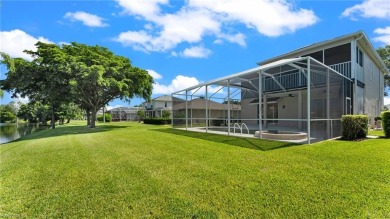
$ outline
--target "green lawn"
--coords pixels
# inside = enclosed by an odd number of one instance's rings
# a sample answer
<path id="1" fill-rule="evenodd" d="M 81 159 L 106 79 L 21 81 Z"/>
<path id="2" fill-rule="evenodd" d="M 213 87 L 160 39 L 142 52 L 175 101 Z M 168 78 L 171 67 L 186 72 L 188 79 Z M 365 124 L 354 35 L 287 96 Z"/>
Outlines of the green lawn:
<path id="1" fill-rule="evenodd" d="M 253 139 L 238 138 L 173 130 L 166 126 L 156 126 L 133 123 L 114 123 L 106 125 L 101 124 L 95 129 L 72 123 L 56 129 L 37 132 L 18 141 L 0 146 L 1 157 L 0 174 L 1 179 L 0 194 L 0 218 L 82 218 L 119 218 L 320 218 L 390 218 L 390 140 L 382 138 L 365 140 L 360 142 L 330 141 L 309 145 L 296 145 Z"/>
<path id="2" fill-rule="evenodd" d="M 382 130 L 369 130 L 368 133 L 368 135 L 375 136 L 380 136 L 384 137 L 385 135 L 384 136 L 384 131 Z"/>

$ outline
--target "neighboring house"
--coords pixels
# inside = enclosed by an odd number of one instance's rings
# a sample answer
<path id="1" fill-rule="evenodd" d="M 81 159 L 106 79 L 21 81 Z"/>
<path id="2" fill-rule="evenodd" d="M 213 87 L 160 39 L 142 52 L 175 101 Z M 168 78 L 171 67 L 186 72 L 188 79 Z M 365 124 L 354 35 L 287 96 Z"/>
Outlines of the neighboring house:
<path id="1" fill-rule="evenodd" d="M 207 103 L 208 115 L 211 124 L 216 124 L 220 125 L 220 122 L 224 124 L 228 117 L 228 104 L 224 103 L 219 103 L 214 101 L 208 100 L 207 101 L 203 98 L 197 98 L 187 102 L 182 102 L 175 104 L 175 112 L 174 110 L 175 115 L 172 115 L 176 118 L 185 118 L 185 114 L 186 104 L 188 109 L 187 116 L 188 120 L 191 125 L 196 124 L 202 124 L 206 123 L 205 119 L 205 113 L 206 105 Z M 230 119 L 237 121 L 241 118 L 241 105 L 237 104 L 231 104 L 230 107 L 231 114 Z"/>
<path id="2" fill-rule="evenodd" d="M 142 108 L 138 107 L 116 107 L 118 108 L 114 108 L 108 111 L 112 116 L 112 121 L 138 121 L 139 119 L 137 115 L 137 112 Z"/>
<path id="3" fill-rule="evenodd" d="M 172 96 L 167 95 L 163 95 L 153 99 L 149 102 L 144 102 L 142 105 L 142 107 L 145 111 L 145 115 L 147 118 L 162 117 L 162 114 L 164 110 L 171 111 L 172 109 Z M 174 101 L 182 102 L 185 101 L 177 98 L 174 98 Z"/>
<path id="4" fill-rule="evenodd" d="M 183 99 L 188 99 L 195 92 L 201 89 L 220 87 L 225 99 L 231 99 L 230 93 L 234 89 L 239 89 L 241 108 L 241 122 L 247 124 L 252 133 L 258 131 L 260 139 L 264 130 L 272 131 L 277 130 L 304 132 L 311 137 L 306 139 L 308 143 L 336 137 L 341 135 L 341 116 L 345 114 L 365 114 L 369 116 L 371 125 L 375 124 L 373 118 L 379 115 L 384 105 L 384 74 L 390 73 L 363 31 L 353 33 L 310 45 L 258 63 L 260 66 L 231 75 L 200 84 L 172 94 L 174 96 L 179 96 Z M 210 99 L 214 94 L 206 93 L 205 99 Z M 178 106 L 182 107 L 183 104 L 173 106 L 173 112 L 177 111 Z M 230 121 L 226 130 L 230 132 L 232 125 Z M 174 118 L 173 126 L 181 118 Z M 187 109 L 191 108 L 187 102 Z M 207 121 L 209 115 L 205 115 Z"/>

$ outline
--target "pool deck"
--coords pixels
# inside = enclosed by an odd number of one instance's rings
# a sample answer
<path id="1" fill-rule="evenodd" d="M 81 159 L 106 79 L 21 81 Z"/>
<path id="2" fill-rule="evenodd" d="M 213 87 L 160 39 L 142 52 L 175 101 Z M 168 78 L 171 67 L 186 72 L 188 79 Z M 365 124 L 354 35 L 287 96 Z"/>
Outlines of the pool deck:
<path id="1" fill-rule="evenodd" d="M 244 134 L 238 133 L 230 132 L 230 134 L 226 131 L 220 131 L 212 130 L 208 129 L 207 132 L 205 127 L 190 127 L 186 128 L 174 128 L 180 130 L 185 130 L 195 132 L 209 133 L 213 134 L 224 135 L 239 137 L 250 138 L 255 138 L 259 139 L 259 137 L 255 137 L 255 135 L 254 134 L 250 134 L 242 133 Z M 280 140 L 263 138 L 263 139 L 279 141 L 286 142 L 302 144 L 306 144 L 307 142 L 307 136 L 305 139 L 295 140 Z M 242 131 L 245 132 L 247 131 Z M 313 139 L 315 138 L 310 138 Z"/>

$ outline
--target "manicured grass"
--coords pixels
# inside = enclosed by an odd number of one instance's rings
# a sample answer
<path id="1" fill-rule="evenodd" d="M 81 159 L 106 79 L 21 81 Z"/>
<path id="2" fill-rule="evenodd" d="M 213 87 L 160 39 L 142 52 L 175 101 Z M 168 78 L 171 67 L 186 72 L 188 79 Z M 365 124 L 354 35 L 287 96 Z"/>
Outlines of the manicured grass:
<path id="1" fill-rule="evenodd" d="M 120 218 L 334 218 L 390 218 L 390 140 L 383 138 L 366 140 L 358 142 L 336 141 L 327 141 L 311 145 L 294 145 L 276 142 L 211 135 L 174 130 L 166 126 L 157 126 L 134 123 L 113 123 L 105 125 L 100 124 L 95 130 L 81 125 L 72 123 L 56 129 L 37 132 L 18 141 L 0 146 L 1 154 L 0 175 L 1 179 L 0 194 L 0 218 L 16 218 L 20 217 L 33 218 L 58 218 L 62 217 L 79 218 L 101 218 L 105 217 Z"/>
<path id="2" fill-rule="evenodd" d="M 385 135 L 383 130 L 369 130 L 368 133 L 368 135 L 375 136 L 379 136 L 384 137 Z"/>

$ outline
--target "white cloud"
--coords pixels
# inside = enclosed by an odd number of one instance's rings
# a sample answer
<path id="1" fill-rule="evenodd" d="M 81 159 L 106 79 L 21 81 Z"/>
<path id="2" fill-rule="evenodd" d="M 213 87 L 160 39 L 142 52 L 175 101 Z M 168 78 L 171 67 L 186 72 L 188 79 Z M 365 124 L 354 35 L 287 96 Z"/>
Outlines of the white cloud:
<path id="1" fill-rule="evenodd" d="M 164 85 L 157 82 L 153 85 L 153 94 L 170 94 L 180 90 L 182 90 L 192 86 L 198 85 L 200 82 L 194 77 L 189 77 L 181 75 L 177 75 L 171 82 L 169 85 Z"/>
<path id="2" fill-rule="evenodd" d="M 212 42 L 215 44 L 223 44 L 223 40 L 221 39 L 217 39 Z"/>
<path id="3" fill-rule="evenodd" d="M 115 105 L 113 106 L 106 106 L 106 110 L 108 111 L 114 108 L 124 107 L 121 105 Z"/>
<path id="4" fill-rule="evenodd" d="M 121 43 L 126 46 L 131 46 L 135 49 L 139 50 L 164 52 L 173 49 L 179 44 L 184 42 L 189 43 L 195 43 L 200 42 L 203 38 L 205 36 L 212 33 L 216 33 L 220 32 L 220 23 L 214 19 L 212 14 L 204 10 L 188 10 L 184 9 L 174 14 L 168 14 L 160 17 L 152 22 L 160 28 L 156 32 L 149 24 L 145 30 L 135 31 L 129 31 L 120 33 L 118 37 L 113 40 Z"/>
<path id="5" fill-rule="evenodd" d="M 149 34 L 144 31 L 126 31 L 128 32 L 124 32 L 120 33 L 118 37 L 114 38 L 114 42 L 115 41 L 121 42 L 124 46 L 131 46 L 135 49 L 137 50 L 148 51 L 153 51 L 152 47 L 150 44 L 151 40 L 152 42 L 152 37 L 148 35 Z"/>
<path id="6" fill-rule="evenodd" d="M 126 0 L 116 0 L 126 13 L 133 15 L 138 15 L 151 20 L 156 19 L 158 19 L 158 16 L 160 12 L 160 8 L 159 5 L 162 4 L 167 4 L 169 0 L 146 0 L 148 1 L 142 0 L 130 0 L 132 1 Z"/>
<path id="7" fill-rule="evenodd" d="M 177 75 L 171 82 L 171 83 L 167 85 L 161 84 L 157 82 L 153 85 L 153 94 L 155 95 L 160 94 L 171 94 L 178 91 L 183 90 L 190 87 L 195 86 L 201 83 L 198 79 L 194 77 L 190 77 L 181 75 Z M 209 95 L 214 93 L 223 94 L 223 90 L 221 86 L 210 86 L 212 85 L 208 86 L 208 91 Z M 201 87 L 200 89 L 195 89 L 190 91 L 191 93 L 195 93 L 196 91 L 196 95 L 205 95 L 205 87 Z"/>
<path id="8" fill-rule="evenodd" d="M 355 17 L 371 18 L 390 19 L 390 5 L 389 0 L 365 0 L 363 3 L 355 5 L 344 10 L 345 11 L 341 15 L 345 17 L 349 17 L 353 20 L 358 19 Z"/>
<path id="9" fill-rule="evenodd" d="M 242 0 L 238 1 L 226 0 L 215 0 L 211 1 L 197 0 L 190 0 L 189 5 L 194 7 L 205 8 L 223 17 L 226 21 L 238 22 L 244 24 L 249 28 L 255 28 L 260 33 L 267 36 L 279 36 L 288 33 L 294 32 L 298 29 L 306 27 L 315 24 L 318 20 L 313 11 L 305 9 L 297 9 L 290 3 L 284 0 L 277 0 L 273 1 L 269 0 L 256 1 L 250 0 Z"/>
<path id="10" fill-rule="evenodd" d="M 153 25 L 149 23 L 145 25 L 144 24 L 144 28 L 147 30 L 153 30 Z"/>
<path id="11" fill-rule="evenodd" d="M 384 99 L 384 105 L 390 105 L 390 96 L 385 96 Z"/>
<path id="12" fill-rule="evenodd" d="M 187 48 L 180 54 L 180 55 L 184 57 L 195 58 L 207 58 L 212 53 L 211 50 L 208 49 L 201 46 L 193 46 L 195 47 Z"/>
<path id="13" fill-rule="evenodd" d="M 375 33 L 380 36 L 378 36 L 373 39 L 375 41 L 384 43 L 386 45 L 390 45 L 390 26 L 387 27 L 383 28 L 378 28 L 374 30 L 374 34 Z"/>
<path id="14" fill-rule="evenodd" d="M 15 98 L 17 102 L 21 102 L 25 104 L 29 102 L 30 101 L 28 97 L 22 97 L 19 95 L 18 94 L 16 98 Z"/>
<path id="15" fill-rule="evenodd" d="M 151 75 L 155 81 L 156 80 L 163 78 L 162 77 L 162 75 L 161 75 L 155 71 L 150 69 L 145 70 L 150 74 L 148 75 Z"/>
<path id="16" fill-rule="evenodd" d="M 64 18 L 68 19 L 73 22 L 76 21 L 81 21 L 85 26 L 94 27 L 104 27 L 108 26 L 108 24 L 103 22 L 105 19 L 96 15 L 88 13 L 82 11 L 79 11 L 75 12 L 67 12 L 64 17 Z"/>
<path id="17" fill-rule="evenodd" d="M 235 43 L 239 44 L 240 46 L 245 47 L 246 45 L 245 39 L 245 35 L 241 33 L 238 33 L 234 35 L 223 34 L 219 34 L 219 37 L 228 41 L 228 42 Z M 215 44 L 215 41 L 214 42 Z M 218 44 L 218 41 L 217 42 Z"/>
<path id="18" fill-rule="evenodd" d="M 215 0 L 211 1 L 197 0 L 192 0 L 186 1 L 180 9 L 174 12 L 168 13 L 162 10 L 161 6 L 169 6 L 169 0 L 134 0 L 130 1 L 124 0 L 116 0 L 123 9 L 125 13 L 137 16 L 138 19 L 142 19 L 148 22 L 142 30 L 130 30 L 119 34 L 114 40 L 119 42 L 126 46 L 130 46 L 137 50 L 165 52 L 173 50 L 178 45 L 183 43 L 192 44 L 201 42 L 207 36 L 215 37 L 214 42 L 218 44 L 224 41 L 237 44 L 241 46 L 246 47 L 245 34 L 230 31 L 236 29 L 234 25 L 244 24 L 248 28 L 254 28 L 260 33 L 267 36 L 279 36 L 315 24 L 318 20 L 313 11 L 311 10 L 296 8 L 285 0 L 264 0 L 260 1 L 246 0 L 237 1 L 227 0 Z"/>
<path id="19" fill-rule="evenodd" d="M 10 56 L 15 58 L 18 57 L 31 61 L 33 58 L 29 55 L 23 52 L 25 50 L 29 50 L 36 51 L 36 49 L 35 44 L 39 41 L 47 43 L 54 43 L 49 40 L 41 36 L 36 38 L 37 37 L 32 36 L 21 30 L 17 29 L 9 31 L 4 31 L 0 32 L 0 38 L 1 44 L 0 51 L 9 54 Z"/>

